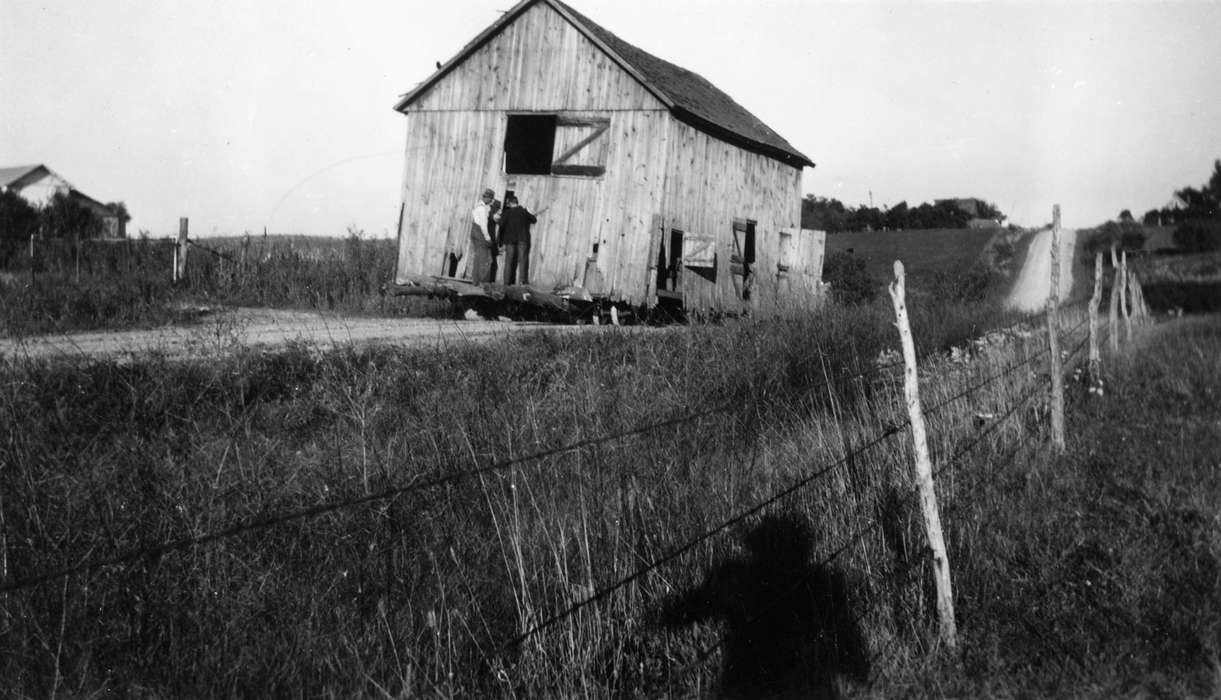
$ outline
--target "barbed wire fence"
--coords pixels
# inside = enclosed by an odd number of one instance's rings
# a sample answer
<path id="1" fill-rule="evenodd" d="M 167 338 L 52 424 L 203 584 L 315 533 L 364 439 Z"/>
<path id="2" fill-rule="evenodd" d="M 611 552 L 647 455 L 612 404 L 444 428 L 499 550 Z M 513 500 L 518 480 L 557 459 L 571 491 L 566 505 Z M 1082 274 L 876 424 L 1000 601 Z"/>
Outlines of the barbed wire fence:
<path id="1" fill-rule="evenodd" d="M 0 596 L 35 589 L 72 576 L 143 561 L 156 560 L 170 554 L 213 544 L 248 533 L 379 503 L 389 503 L 406 494 L 430 491 L 495 474 L 506 474 L 525 464 L 543 462 L 560 455 L 598 449 L 608 444 L 687 425 L 718 414 L 755 422 L 769 397 L 756 395 L 747 406 L 739 400 L 721 402 L 703 409 L 596 436 L 584 437 L 510 458 L 494 460 L 462 470 L 422 476 L 366 494 L 252 517 L 203 534 L 173 539 L 104 556 L 96 556 L 43 571 L 14 576 L 0 581 Z M 628 572 L 564 607 L 523 618 L 518 633 L 481 652 L 490 671 L 504 675 L 508 660 L 528 641 L 537 639 L 552 629 L 682 559 L 707 544 L 741 528 L 747 521 L 802 497 L 831 476 L 851 469 L 855 462 L 911 430 L 911 417 L 883 424 L 873 432 L 856 438 L 839 456 L 813 461 L 781 486 L 763 494 L 701 530 L 683 538 Z M 1027 378 L 1016 398 L 984 418 L 965 410 L 953 414 L 961 420 L 974 421 L 974 431 L 946 430 L 943 437 L 956 443 L 949 455 L 939 459 L 932 475 L 937 480 L 963 470 L 966 460 L 1019 416 L 1050 386 L 1050 374 L 1038 374 L 1035 365 L 1051 353 L 1046 346 L 939 399 L 924 410 L 925 417 L 940 416 L 957 403 L 989 387 L 1012 379 L 1025 369 Z M 885 488 L 896 484 L 871 485 L 855 498 L 846 535 L 826 545 L 816 558 L 816 567 L 830 567 L 883 526 L 880 516 L 866 512 Z M 831 377 L 802 390 L 809 395 L 828 388 L 833 381 L 858 378 L 898 367 L 904 363 L 888 363 L 854 375 Z M 723 639 L 701 650 L 696 658 L 674 674 L 677 679 L 702 667 L 720 649 Z M 1080 368 L 1088 335 L 1065 352 L 1063 373 L 1070 374 Z M 899 637 L 896 633 L 872 655 L 874 668 L 880 670 Z M 1010 464 L 1022 451 L 1019 441 L 1000 458 L 991 462 L 992 466 Z M 917 490 L 903 482 L 902 504 L 909 505 L 917 499 Z M 1068 337 L 1076 336 L 1092 318 L 1087 316 L 1062 332 Z M 856 616 L 858 623 L 877 611 L 876 604 L 863 607 Z M 758 424 L 746 430 L 756 436 L 751 461 L 758 457 Z M 927 561 L 917 556 L 909 565 L 924 566 Z M 908 451 L 900 447 L 891 449 L 903 458 Z M 898 412 L 893 405 L 887 415 Z"/>

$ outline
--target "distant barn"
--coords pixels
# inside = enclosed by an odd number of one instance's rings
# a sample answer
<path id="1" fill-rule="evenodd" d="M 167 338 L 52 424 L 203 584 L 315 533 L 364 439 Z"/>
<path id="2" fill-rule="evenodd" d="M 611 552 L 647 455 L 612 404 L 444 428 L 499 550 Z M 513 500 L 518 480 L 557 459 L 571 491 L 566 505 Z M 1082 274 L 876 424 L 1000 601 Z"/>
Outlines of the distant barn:
<path id="1" fill-rule="evenodd" d="M 787 141 L 706 79 L 632 46 L 558 0 L 522 0 L 394 106 L 407 117 L 406 157 L 399 228 L 398 285 L 432 287 L 445 280 L 449 253 L 464 251 L 470 227 L 470 211 L 484 187 L 494 187 L 498 200 L 513 191 L 530 210 L 546 207 L 534 229 L 530 264 L 532 287 L 549 290 L 564 288 L 617 303 L 650 307 L 666 301 L 692 309 L 744 310 L 788 298 L 806 303 L 815 296 L 822 269 L 824 234 L 800 229 L 801 169 L 815 165 Z"/>
<path id="2" fill-rule="evenodd" d="M 65 179 L 43 164 L 28 165 L 0 168 L 0 190 L 12 192 L 20 196 L 33 206 L 41 208 L 47 205 L 56 194 L 66 195 L 75 202 L 93 212 L 102 222 L 102 238 L 126 238 L 125 220 L 122 213 L 109 206 L 98 201 L 76 189 Z"/>

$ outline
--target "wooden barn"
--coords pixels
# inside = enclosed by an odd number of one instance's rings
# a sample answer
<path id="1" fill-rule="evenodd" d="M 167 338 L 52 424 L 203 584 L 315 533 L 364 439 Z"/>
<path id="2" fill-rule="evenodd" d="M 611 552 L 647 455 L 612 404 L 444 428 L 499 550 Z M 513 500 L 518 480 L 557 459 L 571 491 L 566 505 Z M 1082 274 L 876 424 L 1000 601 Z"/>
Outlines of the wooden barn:
<path id="1" fill-rule="evenodd" d="M 803 305 L 817 298 L 825 240 L 824 233 L 800 229 L 802 168 L 815 164 L 774 131 L 704 78 L 628 44 L 559 0 L 522 0 L 394 105 L 407 119 L 406 158 L 402 190 L 396 284 L 403 289 L 473 291 L 471 286 L 451 281 L 450 253 L 462 253 L 467 243 L 473 206 L 486 186 L 501 200 L 511 191 L 532 211 L 540 210 L 529 257 L 533 290 L 638 307 L 673 304 L 692 310 L 744 311 L 790 300 Z M 490 295 L 506 292 L 494 284 L 479 287 Z"/>

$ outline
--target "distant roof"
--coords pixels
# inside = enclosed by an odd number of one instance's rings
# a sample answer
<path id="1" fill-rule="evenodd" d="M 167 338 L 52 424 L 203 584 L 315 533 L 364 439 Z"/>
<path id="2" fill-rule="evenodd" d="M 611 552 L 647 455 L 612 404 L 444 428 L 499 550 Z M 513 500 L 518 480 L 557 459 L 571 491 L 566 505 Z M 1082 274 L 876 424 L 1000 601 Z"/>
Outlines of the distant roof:
<path id="1" fill-rule="evenodd" d="M 722 91 L 701 76 L 657 57 L 626 42 L 559 0 L 523 0 L 468 44 L 453 58 L 442 66 L 431 76 L 400 99 L 394 109 L 401 111 L 536 3 L 543 3 L 555 10 L 670 109 L 675 117 L 706 133 L 749 150 L 763 154 L 796 167 L 814 166 L 813 162 L 760 120 Z"/>
<path id="2" fill-rule="evenodd" d="M 50 172 L 48 168 L 41 164 L 28 165 L 0 168 L 0 187 L 7 187 L 20 180 L 38 169 L 43 169 Z"/>

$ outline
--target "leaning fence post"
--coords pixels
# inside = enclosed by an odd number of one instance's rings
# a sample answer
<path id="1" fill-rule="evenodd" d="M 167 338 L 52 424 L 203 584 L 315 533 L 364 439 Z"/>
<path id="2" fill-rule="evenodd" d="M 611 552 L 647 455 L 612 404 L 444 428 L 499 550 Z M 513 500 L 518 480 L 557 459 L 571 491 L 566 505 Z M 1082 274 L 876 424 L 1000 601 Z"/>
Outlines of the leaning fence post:
<path id="1" fill-rule="evenodd" d="M 1095 256 L 1093 293 L 1090 299 L 1088 308 L 1089 320 L 1089 357 L 1088 362 L 1089 392 L 1102 394 L 1101 366 L 1097 327 L 1098 323 L 1098 309 L 1100 304 L 1102 291 L 1102 271 L 1103 263 L 1101 250 Z"/>
<path id="2" fill-rule="evenodd" d="M 1110 255 L 1113 272 L 1109 312 L 1109 344 L 1112 352 L 1118 352 L 1119 346 L 1118 311 L 1119 297 L 1121 293 L 1120 267 L 1115 245 L 1111 246 Z"/>
<path id="3" fill-rule="evenodd" d="M 1148 310 L 1143 293 L 1143 289 L 1136 274 L 1132 273 L 1130 282 L 1134 287 L 1134 302 L 1138 317 L 1142 319 L 1142 324 L 1147 323 Z"/>
<path id="4" fill-rule="evenodd" d="M 175 273 L 174 277 L 175 281 L 181 280 L 185 280 L 186 276 L 187 262 L 187 256 L 189 243 L 188 238 L 188 228 L 189 222 L 187 217 L 181 217 L 179 223 L 180 224 L 177 243 L 175 262 Z"/>
<path id="5" fill-rule="evenodd" d="M 915 350 L 905 302 L 905 286 L 904 269 L 901 261 L 894 261 L 895 280 L 888 288 L 892 299 L 905 363 L 904 392 L 910 419 L 916 465 L 916 479 L 927 536 L 932 553 L 941 641 L 952 651 L 956 646 L 956 633 L 949 563 L 940 521 L 924 419 L 919 397 L 918 378 Z"/>
<path id="6" fill-rule="evenodd" d="M 1051 253 L 1051 279 L 1046 311 L 1050 358 L 1051 390 L 1051 437 L 1053 447 L 1057 453 L 1065 452 L 1063 389 L 1063 379 L 1059 343 L 1059 325 L 1058 314 L 1060 271 L 1059 259 L 1060 235 L 1060 208 L 1058 204 L 1053 206 L 1053 223 Z"/>
<path id="7" fill-rule="evenodd" d="M 1131 309 L 1129 301 L 1129 279 L 1126 250 L 1122 250 L 1120 259 L 1121 279 L 1120 305 L 1125 327 L 1125 342 L 1130 344 L 1132 336 Z"/>

